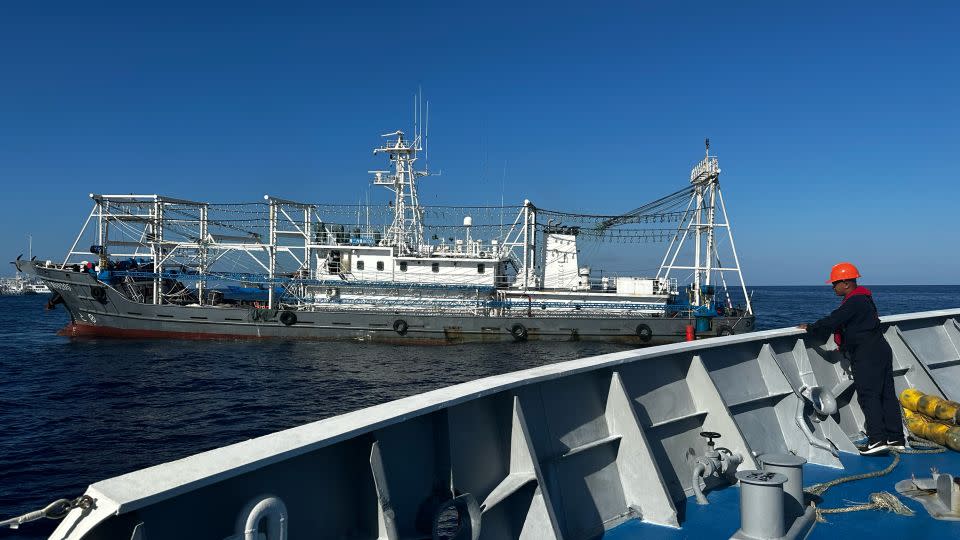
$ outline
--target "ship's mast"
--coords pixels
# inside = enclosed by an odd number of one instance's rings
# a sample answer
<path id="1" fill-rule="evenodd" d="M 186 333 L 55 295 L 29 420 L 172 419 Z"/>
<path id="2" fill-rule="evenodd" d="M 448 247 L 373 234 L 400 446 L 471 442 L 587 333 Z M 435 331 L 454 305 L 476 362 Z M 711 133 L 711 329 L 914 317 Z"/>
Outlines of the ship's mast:
<path id="1" fill-rule="evenodd" d="M 396 246 L 400 255 L 420 252 L 423 246 L 423 237 L 422 210 L 419 205 L 416 186 L 417 179 L 430 174 L 424 170 L 415 170 L 414 165 L 417 160 L 417 153 L 422 150 L 421 137 L 417 134 L 412 142 L 405 140 L 403 131 L 398 131 L 383 135 L 383 137 L 393 139 L 381 147 L 374 149 L 374 154 L 386 153 L 394 167 L 394 171 L 369 171 L 374 176 L 374 184 L 383 186 L 395 193 L 393 204 L 394 218 L 380 245 Z"/>
<path id="2" fill-rule="evenodd" d="M 718 272 L 724 283 L 723 272 L 735 272 L 739 278 L 748 313 L 752 313 L 751 301 L 747 293 L 734 242 L 732 231 L 720 188 L 719 181 L 720 170 L 717 157 L 709 154 L 709 139 L 705 139 L 705 157 L 691 170 L 690 181 L 693 186 L 691 200 L 661 264 L 657 277 L 667 278 L 672 270 L 692 270 L 693 278 L 691 304 L 695 306 L 702 306 L 708 303 L 711 295 L 707 293 L 712 284 L 713 274 Z M 725 267 L 721 263 L 715 233 L 716 227 L 727 228 L 734 265 Z M 693 266 L 676 266 L 676 261 L 688 236 L 693 236 Z M 723 222 L 717 222 L 717 204 L 723 217 Z"/>

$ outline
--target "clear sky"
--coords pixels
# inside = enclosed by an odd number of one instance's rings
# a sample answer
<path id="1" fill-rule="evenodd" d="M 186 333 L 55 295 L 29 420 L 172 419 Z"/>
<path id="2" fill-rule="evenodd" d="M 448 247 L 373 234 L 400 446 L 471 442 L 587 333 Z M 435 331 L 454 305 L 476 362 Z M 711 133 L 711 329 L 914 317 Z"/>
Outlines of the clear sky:
<path id="1" fill-rule="evenodd" d="M 63 257 L 91 207 L 87 193 L 153 193 L 214 202 L 254 201 L 266 194 L 313 202 L 355 202 L 368 190 L 368 171 L 385 165 L 370 152 L 384 132 L 410 128 L 413 95 L 420 86 L 430 101 L 430 161 L 443 174 L 421 182 L 424 203 L 519 204 L 525 197 L 542 207 L 605 213 L 623 212 L 686 186 L 690 168 L 702 157 L 704 137 L 710 137 L 723 169 L 721 180 L 747 282 L 754 285 L 822 284 L 832 263 L 848 259 L 860 265 L 867 284 L 960 284 L 956 207 L 960 76 L 959 4 L 955 2 L 428 2 L 4 2 L 0 7 L 0 171 L 6 203 L 0 222 L 0 256 L 10 260 L 25 250 L 31 233 L 35 256 L 54 259 Z M 662 251 L 662 244 L 626 248 Z"/>

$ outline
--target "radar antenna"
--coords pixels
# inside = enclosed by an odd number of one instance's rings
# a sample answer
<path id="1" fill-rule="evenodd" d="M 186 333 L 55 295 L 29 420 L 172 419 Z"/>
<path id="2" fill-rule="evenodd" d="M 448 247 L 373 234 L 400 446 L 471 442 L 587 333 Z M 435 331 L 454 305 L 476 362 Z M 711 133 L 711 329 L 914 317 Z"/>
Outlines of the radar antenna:
<path id="1" fill-rule="evenodd" d="M 393 209 L 395 217 L 379 245 L 396 246 L 399 254 L 420 253 L 424 248 L 423 210 L 419 203 L 417 189 L 417 179 L 431 174 L 426 169 L 420 170 L 415 169 L 418 153 L 424 150 L 423 121 L 422 91 L 418 90 L 414 103 L 414 135 L 412 141 L 405 139 L 405 133 L 399 130 L 381 136 L 389 140 L 381 147 L 374 149 L 373 154 L 386 153 L 393 165 L 393 171 L 367 171 L 374 176 L 373 184 L 383 186 L 394 193 Z"/>

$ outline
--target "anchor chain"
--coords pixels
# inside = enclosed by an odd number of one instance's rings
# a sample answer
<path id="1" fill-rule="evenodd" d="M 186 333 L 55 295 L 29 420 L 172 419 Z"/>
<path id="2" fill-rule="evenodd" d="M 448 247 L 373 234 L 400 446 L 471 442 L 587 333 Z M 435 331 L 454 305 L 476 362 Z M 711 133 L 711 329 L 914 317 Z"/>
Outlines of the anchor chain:
<path id="1" fill-rule="evenodd" d="M 83 495 L 74 499 L 60 499 L 53 502 L 41 509 L 24 514 L 20 516 L 0 521 L 0 527 L 6 526 L 12 529 L 17 529 L 20 525 L 43 518 L 54 519 L 61 519 L 67 515 L 70 511 L 76 508 L 87 510 L 94 506 L 94 499 L 87 495 Z"/>

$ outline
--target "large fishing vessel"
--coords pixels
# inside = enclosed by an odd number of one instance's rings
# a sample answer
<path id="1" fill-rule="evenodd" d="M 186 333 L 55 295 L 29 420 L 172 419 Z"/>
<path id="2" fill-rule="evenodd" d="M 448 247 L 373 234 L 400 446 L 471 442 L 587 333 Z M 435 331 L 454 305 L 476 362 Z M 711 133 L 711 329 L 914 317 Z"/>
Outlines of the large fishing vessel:
<path id="1" fill-rule="evenodd" d="M 373 154 L 388 156 L 391 169 L 372 171 L 372 183 L 392 192 L 386 204 L 329 205 L 298 202 L 266 195 L 260 203 L 222 204 L 182 200 L 159 195 L 90 195 L 95 206 L 63 262 L 17 260 L 17 269 L 37 276 L 55 292 L 50 305 L 63 304 L 71 315 L 68 335 L 356 339 L 393 342 L 444 342 L 524 340 L 600 340 L 642 344 L 673 342 L 697 336 L 725 335 L 753 330 L 754 319 L 720 189 L 718 159 L 708 153 L 693 169 L 687 187 L 622 215 L 594 215 L 541 209 L 526 199 L 520 207 L 461 207 L 420 205 L 417 181 L 430 173 L 416 164 L 423 149 L 421 128 L 410 139 L 401 131 L 383 135 L 385 141 Z M 632 244 L 663 240 L 668 246 L 655 276 L 596 275 L 579 258 L 584 240 Z M 680 271 L 691 279 L 681 287 L 676 276 Z M 731 292 L 724 275 L 736 274 Z M 721 243 L 727 260 L 721 265 Z"/>

